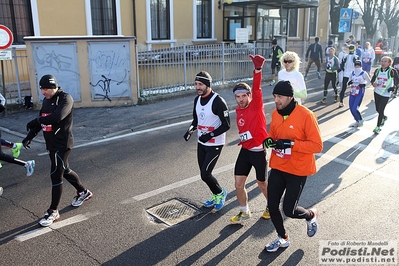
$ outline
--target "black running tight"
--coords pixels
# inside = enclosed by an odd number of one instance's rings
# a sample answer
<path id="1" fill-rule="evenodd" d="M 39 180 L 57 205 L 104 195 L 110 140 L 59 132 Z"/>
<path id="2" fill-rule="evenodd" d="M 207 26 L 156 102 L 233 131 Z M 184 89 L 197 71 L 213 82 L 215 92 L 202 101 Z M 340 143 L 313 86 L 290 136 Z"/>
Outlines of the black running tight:
<path id="1" fill-rule="evenodd" d="M 285 191 L 283 203 L 283 208 L 284 214 L 288 217 L 299 219 L 304 219 L 308 220 L 312 219 L 312 213 L 300 206 L 298 206 L 298 203 L 301 193 L 306 182 L 307 176 L 298 176 L 294 175 L 274 169 L 271 169 L 268 181 L 268 206 L 273 224 L 279 236 L 285 238 L 286 232 L 283 223 L 283 217 L 279 208 L 281 199 Z"/>
<path id="2" fill-rule="evenodd" d="M 50 151 L 49 155 L 51 162 L 51 170 L 52 192 L 52 199 L 50 209 L 57 210 L 61 198 L 63 186 L 63 177 L 73 186 L 74 186 L 77 192 L 83 192 L 85 189 L 81 183 L 79 177 L 76 172 L 70 169 L 69 166 L 68 160 L 71 150 L 62 150 L 58 151 Z"/>
<path id="3" fill-rule="evenodd" d="M 374 92 L 374 97 L 376 110 L 378 114 L 377 126 L 380 127 L 383 119 L 384 119 L 384 112 L 389 100 L 389 97 L 385 97 L 378 94 Z"/>
<path id="4" fill-rule="evenodd" d="M 0 144 L 0 160 L 6 162 L 19 165 L 22 166 L 24 166 L 26 162 L 15 158 L 13 156 L 3 153 L 1 146 Z M 0 131 L 0 139 L 1 137 L 1 129 Z"/>
<path id="5" fill-rule="evenodd" d="M 343 80 L 341 86 L 340 98 L 340 102 L 343 103 L 343 101 L 347 87 L 347 84 L 349 80 L 349 77 L 343 77 Z"/>
<path id="6" fill-rule="evenodd" d="M 223 147 L 224 146 L 206 146 L 198 143 L 197 152 L 197 157 L 198 163 L 200 170 L 200 175 L 202 180 L 206 183 L 213 194 L 218 194 L 222 193 L 222 189 L 217 180 L 212 174 L 212 172 L 218 160 Z"/>
<path id="7" fill-rule="evenodd" d="M 332 73 L 326 72 L 326 74 L 324 82 L 324 97 L 328 96 L 327 95 L 327 90 L 330 82 L 332 82 L 332 86 L 334 90 L 336 97 L 338 94 L 336 86 L 337 74 L 336 72 Z"/>

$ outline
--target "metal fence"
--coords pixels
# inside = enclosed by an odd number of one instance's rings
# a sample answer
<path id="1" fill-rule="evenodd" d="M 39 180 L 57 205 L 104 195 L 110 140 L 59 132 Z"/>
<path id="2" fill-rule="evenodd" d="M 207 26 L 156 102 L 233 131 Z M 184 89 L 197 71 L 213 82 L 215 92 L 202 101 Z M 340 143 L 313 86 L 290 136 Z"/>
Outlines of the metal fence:
<path id="1" fill-rule="evenodd" d="M 195 76 L 199 71 L 204 70 L 210 73 L 213 80 L 212 84 L 217 85 L 241 81 L 246 81 L 252 79 L 252 63 L 248 55 L 251 54 L 261 54 L 267 59 L 263 71 L 265 78 L 271 77 L 271 71 L 269 55 L 272 51 L 272 46 L 268 43 L 250 43 L 244 44 L 220 43 L 222 44 L 202 45 L 184 45 L 179 47 L 169 48 L 147 51 L 141 51 L 137 50 L 139 87 L 139 93 L 141 97 L 147 97 L 152 95 L 163 94 L 194 89 L 194 82 Z M 298 53 L 300 57 L 304 56 L 304 49 L 308 44 L 305 42 L 290 43 L 290 50 Z M 304 64 L 300 65 L 302 71 Z"/>
<path id="2" fill-rule="evenodd" d="M 29 75 L 27 57 L 25 49 L 16 49 L 15 46 L 12 50 L 12 60 L 1 60 L 1 70 L 0 91 L 4 96 L 7 100 L 7 104 L 18 103 L 23 103 L 24 96 L 30 96 L 31 92 L 29 80 Z"/>
<path id="3" fill-rule="evenodd" d="M 177 47 L 146 51 L 142 51 L 136 50 L 137 54 L 137 64 L 138 68 L 137 77 L 139 88 L 139 96 L 144 98 L 152 95 L 167 94 L 175 92 L 194 89 L 194 82 L 195 76 L 199 71 L 204 70 L 210 73 L 213 79 L 213 86 L 242 81 L 248 81 L 252 79 L 252 63 L 248 55 L 251 54 L 262 54 L 267 60 L 263 69 L 264 79 L 271 78 L 271 72 L 269 55 L 273 49 L 269 43 L 249 43 L 245 44 L 223 43 L 219 44 L 205 45 L 185 45 Z M 13 60 L 2 61 L 2 75 L 4 82 L 5 88 L 0 88 L 9 103 L 23 103 L 25 96 L 31 95 L 27 58 L 25 49 L 18 50 L 13 48 Z M 308 42 L 291 42 L 287 44 L 290 50 L 298 53 L 303 58 Z M 301 63 L 301 69 L 305 66 Z"/>
<path id="4" fill-rule="evenodd" d="M 267 60 L 263 69 L 264 80 L 271 77 L 271 72 L 269 55 L 273 49 L 269 43 L 255 43 L 244 44 L 224 43 L 208 45 L 185 45 L 177 47 L 160 49 L 148 51 L 140 51 L 136 48 L 138 69 L 137 76 L 139 88 L 139 96 L 144 98 L 152 95 L 165 94 L 194 89 L 194 82 L 195 76 L 199 71 L 204 70 L 210 73 L 213 79 L 212 85 L 219 85 L 244 81 L 252 80 L 252 63 L 248 55 L 251 54 L 262 54 Z M 0 90 L 7 99 L 8 103 L 22 103 L 25 96 L 31 95 L 27 58 L 25 49 L 18 50 L 13 48 L 13 60 L 1 61 L 2 77 L 5 87 Z M 288 41 L 286 50 L 295 51 L 303 59 L 307 48 L 310 43 L 305 41 Z M 398 38 L 393 38 L 390 43 L 394 52 L 398 46 Z M 300 72 L 307 65 L 303 61 L 300 65 Z M 325 42 L 321 45 L 325 47 Z M 337 48 L 337 53 L 341 50 Z"/>

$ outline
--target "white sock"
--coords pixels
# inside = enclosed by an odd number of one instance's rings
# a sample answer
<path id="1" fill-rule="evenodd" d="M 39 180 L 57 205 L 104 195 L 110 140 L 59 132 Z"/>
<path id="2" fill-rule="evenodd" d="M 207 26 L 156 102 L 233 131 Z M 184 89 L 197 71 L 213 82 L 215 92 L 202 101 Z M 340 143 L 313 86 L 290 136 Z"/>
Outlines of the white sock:
<path id="1" fill-rule="evenodd" d="M 249 209 L 248 205 L 246 206 L 242 206 L 238 207 L 241 208 L 239 209 L 246 213 L 250 212 L 249 211 Z"/>

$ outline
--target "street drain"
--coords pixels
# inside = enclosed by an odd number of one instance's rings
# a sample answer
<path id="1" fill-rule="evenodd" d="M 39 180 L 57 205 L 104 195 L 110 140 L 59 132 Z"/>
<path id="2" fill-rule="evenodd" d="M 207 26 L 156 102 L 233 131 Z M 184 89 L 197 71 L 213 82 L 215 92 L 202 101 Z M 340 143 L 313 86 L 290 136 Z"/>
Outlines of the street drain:
<path id="1" fill-rule="evenodd" d="M 148 213 L 169 226 L 171 226 L 179 223 L 190 218 L 200 214 L 201 212 L 200 210 L 178 199 L 172 199 L 165 202 L 150 208 L 146 210 Z"/>

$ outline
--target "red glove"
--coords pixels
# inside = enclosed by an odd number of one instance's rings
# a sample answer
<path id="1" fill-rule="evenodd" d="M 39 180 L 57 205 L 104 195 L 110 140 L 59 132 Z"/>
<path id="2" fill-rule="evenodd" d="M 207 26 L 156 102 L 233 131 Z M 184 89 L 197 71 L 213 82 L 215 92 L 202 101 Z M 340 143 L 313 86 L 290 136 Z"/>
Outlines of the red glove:
<path id="1" fill-rule="evenodd" d="M 260 55 L 256 55 L 254 56 L 250 54 L 249 56 L 253 62 L 255 70 L 256 69 L 260 69 L 262 68 L 265 61 L 265 58 L 264 57 Z"/>

